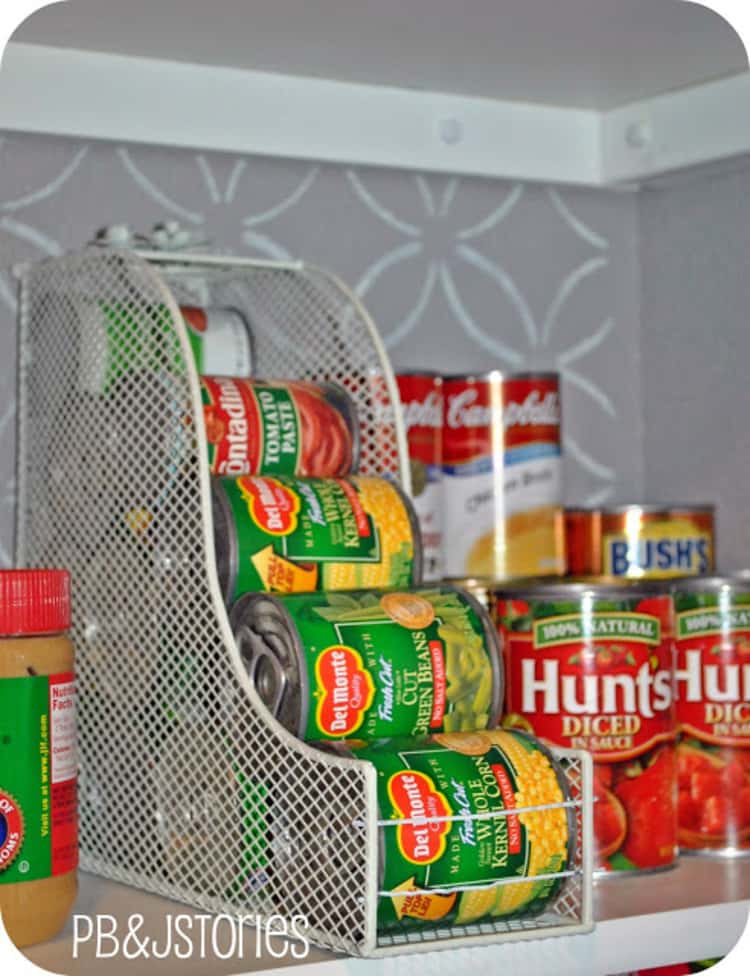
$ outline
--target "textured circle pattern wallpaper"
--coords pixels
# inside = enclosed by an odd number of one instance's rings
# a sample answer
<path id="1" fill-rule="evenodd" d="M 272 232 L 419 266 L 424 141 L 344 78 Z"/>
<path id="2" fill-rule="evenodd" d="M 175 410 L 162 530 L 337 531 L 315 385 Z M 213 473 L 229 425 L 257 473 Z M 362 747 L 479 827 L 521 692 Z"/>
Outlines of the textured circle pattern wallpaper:
<path id="1" fill-rule="evenodd" d="M 16 290 L 11 268 L 18 261 L 35 261 L 84 245 L 101 226 L 123 222 L 144 233 L 159 221 L 174 220 L 218 252 L 266 258 L 300 258 L 336 271 L 361 296 L 376 322 L 396 367 L 424 367 L 443 371 L 553 369 L 562 373 L 566 492 L 569 501 L 593 503 L 641 493 L 642 463 L 639 364 L 639 288 L 637 206 L 635 194 L 265 158 L 11 134 L 0 137 L 0 355 L 4 364 L 0 378 L 0 563 L 12 560 L 14 519 Z"/>

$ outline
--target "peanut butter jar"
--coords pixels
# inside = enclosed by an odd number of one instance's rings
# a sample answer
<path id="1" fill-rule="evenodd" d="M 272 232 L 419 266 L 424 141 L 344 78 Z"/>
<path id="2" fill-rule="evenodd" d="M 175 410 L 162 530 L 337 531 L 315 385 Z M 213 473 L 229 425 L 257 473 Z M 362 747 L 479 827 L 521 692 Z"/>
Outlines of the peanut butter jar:
<path id="1" fill-rule="evenodd" d="M 19 947 L 53 938 L 63 927 L 76 899 L 78 854 L 76 718 L 73 647 L 66 633 L 70 625 L 69 573 L 62 570 L 0 570 L 0 912 L 9 937 Z"/>

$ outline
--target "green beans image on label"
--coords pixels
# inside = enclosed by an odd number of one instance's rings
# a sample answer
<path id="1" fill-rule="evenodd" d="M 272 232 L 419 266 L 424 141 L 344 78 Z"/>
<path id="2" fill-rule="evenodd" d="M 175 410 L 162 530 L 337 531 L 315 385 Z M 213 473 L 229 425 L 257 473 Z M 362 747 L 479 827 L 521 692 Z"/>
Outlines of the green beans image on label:
<path id="1" fill-rule="evenodd" d="M 376 768 L 380 821 L 381 867 L 378 929 L 385 931 L 435 925 L 459 925 L 542 912 L 560 892 L 573 861 L 576 836 L 570 793 L 561 767 L 538 741 L 519 731 L 491 730 L 473 733 L 438 734 L 426 738 L 382 740 L 369 744 L 344 743 L 335 747 L 340 754 L 371 762 Z"/>
<path id="2" fill-rule="evenodd" d="M 353 737 L 369 740 L 391 735 L 422 735 L 438 731 L 475 730 L 498 724 L 503 693 L 503 673 L 496 633 L 486 614 L 472 596 L 449 585 L 409 590 L 379 590 L 281 595 L 247 594 L 235 603 L 230 618 L 244 663 L 260 697 L 284 726 L 307 741 Z"/>

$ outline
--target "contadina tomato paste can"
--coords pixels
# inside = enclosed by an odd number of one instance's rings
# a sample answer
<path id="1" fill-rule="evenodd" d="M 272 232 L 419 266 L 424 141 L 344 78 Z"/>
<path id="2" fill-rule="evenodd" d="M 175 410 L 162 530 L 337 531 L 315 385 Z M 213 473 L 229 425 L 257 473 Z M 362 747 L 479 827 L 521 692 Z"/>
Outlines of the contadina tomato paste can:
<path id="1" fill-rule="evenodd" d="M 523 576 L 554 575 L 564 573 L 559 378 L 553 373 L 504 376 L 495 370 L 483 376 L 448 377 L 444 381 L 443 465 L 444 477 L 444 532 L 450 544 L 445 547 L 444 574 L 451 578 L 477 576 L 498 579 Z"/>
<path id="2" fill-rule="evenodd" d="M 627 578 L 667 578 L 704 575 L 712 571 L 715 563 L 714 510 L 710 505 L 629 505 L 603 509 L 577 509 L 566 512 L 566 540 L 568 571 L 571 575 L 598 575 Z"/>
<path id="3" fill-rule="evenodd" d="M 424 563 L 424 580 L 429 581 L 440 580 L 443 575 L 443 532 L 442 439 L 443 404 L 441 376 L 424 372 L 401 372 L 396 377 L 401 401 L 402 413 L 406 430 L 412 485 L 412 496 L 419 521 L 422 538 Z"/>
<path id="4" fill-rule="evenodd" d="M 677 706 L 676 710 L 681 739 L 678 746 L 679 840 L 682 851 L 712 853 L 727 856 L 750 853 L 750 579 L 708 578 L 678 581 L 674 584 Z"/>
<path id="5" fill-rule="evenodd" d="M 487 614 L 468 593 L 446 585 L 416 590 L 364 590 L 341 593 L 294 594 L 275 597 L 260 593 L 241 596 L 232 609 L 231 622 L 243 662 L 262 700 L 288 730 L 309 741 L 352 737 L 370 740 L 395 735 L 421 735 L 444 730 L 479 729 L 498 724 L 503 697 L 503 670 L 497 635 Z"/>
<path id="6" fill-rule="evenodd" d="M 219 475 L 270 474 L 280 473 L 312 477 L 339 477 L 355 470 L 359 439 L 359 426 L 353 401 L 343 389 L 333 384 L 279 380 L 271 381 L 220 376 L 202 376 L 201 388 L 210 470 Z"/>
<path id="7" fill-rule="evenodd" d="M 385 479 L 361 476 L 333 479 L 304 479 L 281 474 L 273 477 L 248 475 L 237 478 L 214 478 L 212 497 L 215 545 L 219 584 L 228 603 L 249 591 L 305 592 L 320 589 L 333 590 L 372 586 L 408 586 L 421 580 L 421 551 L 418 525 L 411 504 L 398 487 Z"/>
<path id="8" fill-rule="evenodd" d="M 496 730 L 468 733 L 438 734 L 422 739 L 381 740 L 371 744 L 346 743 L 337 749 L 376 766 L 380 818 L 381 871 L 378 928 L 382 931 L 426 926 L 466 925 L 480 920 L 541 913 L 559 895 L 574 858 L 576 830 L 570 794 L 564 773 L 549 751 L 531 737 L 517 731 Z"/>
<path id="9" fill-rule="evenodd" d="M 677 854 L 676 761 L 673 685 L 672 600 L 663 583 L 601 584 L 547 583 L 525 590 L 521 586 L 497 592 L 497 611 L 506 660 L 506 713 L 504 724 L 523 728 L 555 745 L 590 751 L 595 764 L 594 828 L 598 869 L 611 872 L 665 868 L 675 864 Z"/>

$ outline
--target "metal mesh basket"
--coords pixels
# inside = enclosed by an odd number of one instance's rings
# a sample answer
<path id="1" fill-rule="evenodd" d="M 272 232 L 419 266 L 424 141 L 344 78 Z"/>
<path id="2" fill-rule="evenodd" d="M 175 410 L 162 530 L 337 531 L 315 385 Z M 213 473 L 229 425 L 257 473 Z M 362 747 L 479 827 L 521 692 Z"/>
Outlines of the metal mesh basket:
<path id="1" fill-rule="evenodd" d="M 204 435 L 198 380 L 178 304 L 230 305 L 242 311 L 255 333 L 256 375 L 335 380 L 352 392 L 361 417 L 361 471 L 391 475 L 409 490 L 404 434 L 397 412 L 385 410 L 396 395 L 393 375 L 374 328 L 358 301 L 329 274 L 304 266 L 95 248 L 21 269 L 20 342 L 18 564 L 68 567 L 73 578 L 73 628 L 79 688 L 80 784 L 82 867 L 206 910 L 236 915 L 306 917 L 312 942 L 356 955 L 401 952 L 468 938 L 471 942 L 584 931 L 590 927 L 590 765 L 582 754 L 569 754 L 562 761 L 577 790 L 576 812 L 581 826 L 574 872 L 550 912 L 534 920 L 377 936 L 378 826 L 375 774 L 370 765 L 320 753 L 287 734 L 260 703 L 242 667 L 217 583 Z M 119 365 L 101 374 L 114 341 Z"/>

